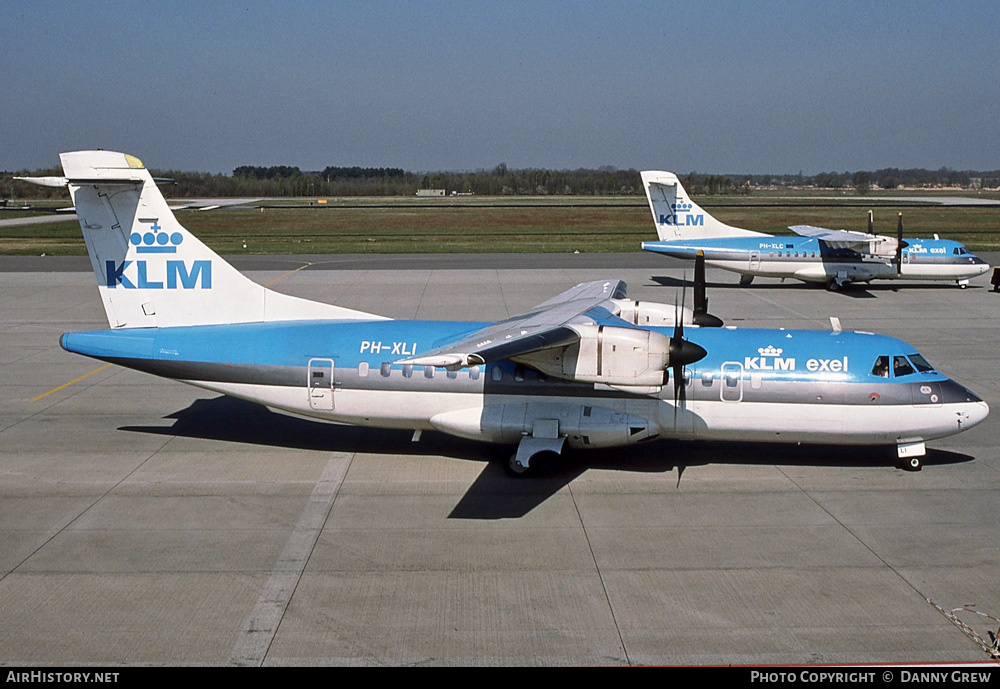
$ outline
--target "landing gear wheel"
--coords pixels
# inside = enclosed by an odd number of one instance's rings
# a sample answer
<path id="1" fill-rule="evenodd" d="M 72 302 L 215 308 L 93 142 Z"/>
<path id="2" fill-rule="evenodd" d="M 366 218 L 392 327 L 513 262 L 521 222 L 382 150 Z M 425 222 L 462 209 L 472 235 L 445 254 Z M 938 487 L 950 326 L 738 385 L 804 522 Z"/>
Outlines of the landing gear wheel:
<path id="1" fill-rule="evenodd" d="M 516 478 L 522 478 L 530 474 L 531 468 L 530 466 L 525 466 L 518 461 L 516 453 L 507 459 L 503 464 L 505 472 L 510 476 Z"/>
<path id="2" fill-rule="evenodd" d="M 923 464 L 923 459 L 920 457 L 911 457 L 901 461 L 901 467 L 909 471 L 920 471 Z"/>

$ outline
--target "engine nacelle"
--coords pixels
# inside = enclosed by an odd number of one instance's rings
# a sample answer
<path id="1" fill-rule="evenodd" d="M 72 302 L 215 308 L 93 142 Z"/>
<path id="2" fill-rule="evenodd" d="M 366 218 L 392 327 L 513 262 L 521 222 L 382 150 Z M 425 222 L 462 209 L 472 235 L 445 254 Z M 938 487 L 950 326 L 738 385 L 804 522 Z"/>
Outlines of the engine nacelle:
<path id="1" fill-rule="evenodd" d="M 899 245 L 897 238 L 888 236 L 875 236 L 870 243 L 869 254 L 887 259 L 894 259 Z"/>
<path id="2" fill-rule="evenodd" d="M 677 315 L 680 315 L 684 323 L 693 323 L 693 312 L 690 308 L 677 309 L 674 305 L 652 302 L 643 302 L 624 299 L 611 299 L 618 309 L 618 317 L 630 323 L 641 326 L 649 326 L 670 327 L 676 324 Z"/>
<path id="3" fill-rule="evenodd" d="M 669 363 L 670 337 L 649 330 L 585 324 L 570 326 L 582 335 L 580 341 L 564 348 L 545 350 L 514 358 L 521 362 L 551 376 L 575 381 L 620 386 L 656 387 L 664 384 L 666 369 Z"/>

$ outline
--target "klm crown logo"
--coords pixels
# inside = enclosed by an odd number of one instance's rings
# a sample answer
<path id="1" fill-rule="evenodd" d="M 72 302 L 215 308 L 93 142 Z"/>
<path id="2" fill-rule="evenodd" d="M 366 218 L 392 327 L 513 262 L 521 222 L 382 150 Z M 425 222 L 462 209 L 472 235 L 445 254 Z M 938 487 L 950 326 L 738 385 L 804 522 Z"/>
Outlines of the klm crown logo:
<path id="1" fill-rule="evenodd" d="M 796 370 L 795 357 L 785 358 L 781 357 L 783 349 L 770 345 L 757 349 L 759 357 L 745 357 L 744 364 L 744 368 L 753 371 L 792 371 Z"/>
<path id="2" fill-rule="evenodd" d="M 136 253 L 145 254 L 159 254 L 176 253 L 178 247 L 183 241 L 183 235 L 179 232 L 175 232 L 169 235 L 163 231 L 157 220 L 154 220 L 150 230 L 144 233 L 134 232 L 130 235 L 130 243 L 136 247 Z"/>

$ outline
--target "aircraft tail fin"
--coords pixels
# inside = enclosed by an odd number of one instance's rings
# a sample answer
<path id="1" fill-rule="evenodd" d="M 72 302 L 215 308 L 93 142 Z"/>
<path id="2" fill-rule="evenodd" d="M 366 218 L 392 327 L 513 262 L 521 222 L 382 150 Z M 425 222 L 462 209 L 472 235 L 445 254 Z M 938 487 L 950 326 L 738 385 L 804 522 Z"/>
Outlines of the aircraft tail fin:
<path id="1" fill-rule="evenodd" d="M 176 219 L 148 171 L 137 158 L 121 153 L 99 150 L 64 153 L 60 155 L 67 186 L 70 190 L 111 328 L 127 328 L 238 323 L 326 318 L 331 319 L 382 319 L 371 314 L 281 294 L 251 281 L 185 229 Z"/>
<path id="2" fill-rule="evenodd" d="M 661 241 L 730 237 L 739 236 L 767 236 L 760 233 L 730 226 L 714 218 L 691 200 L 677 177 L 674 173 L 662 171 L 642 171 L 641 176 L 658 236 Z"/>

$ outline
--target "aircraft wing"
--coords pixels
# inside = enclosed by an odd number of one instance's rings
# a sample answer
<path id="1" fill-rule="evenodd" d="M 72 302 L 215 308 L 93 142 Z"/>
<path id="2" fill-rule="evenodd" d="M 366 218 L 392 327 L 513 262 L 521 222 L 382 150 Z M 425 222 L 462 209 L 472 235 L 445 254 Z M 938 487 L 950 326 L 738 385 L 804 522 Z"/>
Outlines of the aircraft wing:
<path id="1" fill-rule="evenodd" d="M 443 367 L 455 369 L 513 357 L 551 348 L 563 347 L 580 340 L 581 335 L 570 326 L 588 324 L 613 318 L 614 306 L 609 300 L 626 296 L 626 284 L 618 279 L 583 283 L 536 306 L 526 313 L 496 323 L 457 340 L 396 363 Z"/>
<path id="2" fill-rule="evenodd" d="M 795 225 L 788 228 L 800 236 L 820 239 L 834 248 L 853 249 L 864 249 L 874 241 L 880 241 L 880 237 L 861 232 L 842 230 L 836 230 L 807 225 Z"/>

